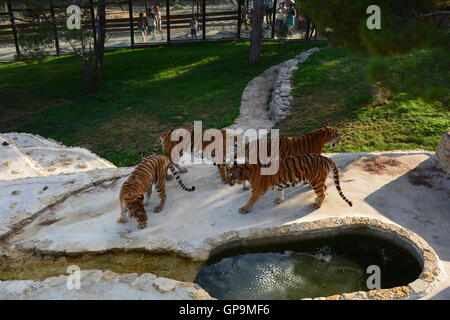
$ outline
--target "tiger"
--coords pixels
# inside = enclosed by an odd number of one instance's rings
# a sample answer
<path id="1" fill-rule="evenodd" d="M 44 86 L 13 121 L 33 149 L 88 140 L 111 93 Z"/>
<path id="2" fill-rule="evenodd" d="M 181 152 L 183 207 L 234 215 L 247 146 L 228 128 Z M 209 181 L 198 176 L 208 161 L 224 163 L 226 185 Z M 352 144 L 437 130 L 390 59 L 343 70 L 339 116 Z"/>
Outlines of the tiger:
<path id="1" fill-rule="evenodd" d="M 156 154 L 159 146 L 162 146 L 162 150 L 164 155 L 170 159 L 173 148 L 182 140 L 172 141 L 171 138 L 172 132 L 175 130 L 167 130 L 158 137 L 153 147 L 153 154 Z M 226 129 L 221 130 L 223 141 L 222 148 L 223 146 L 224 160 L 225 158 L 225 151 L 227 148 L 226 136 L 227 138 Z M 192 129 L 187 129 L 191 138 L 191 152 L 195 152 L 194 139 L 194 129 L 190 128 Z M 181 174 L 187 172 L 187 169 L 177 164 L 171 163 L 176 167 Z M 226 176 L 224 171 L 219 168 L 219 173 L 222 181 L 226 181 Z M 202 150 L 204 150 L 208 145 L 214 141 L 202 141 Z M 215 157 L 214 151 L 210 156 Z M 203 137 L 205 130 L 201 131 Z M 182 156 L 182 150 L 179 155 Z M 202 159 L 204 155 L 202 152 Z"/>
<path id="2" fill-rule="evenodd" d="M 302 154 L 314 153 L 315 154 L 321 154 L 324 146 L 329 145 L 333 147 L 342 140 L 337 129 L 326 124 L 325 123 L 322 127 L 309 132 L 304 135 L 297 137 L 279 137 L 279 154 L 280 160 L 290 156 L 298 156 Z M 221 171 L 221 177 L 226 176 L 224 167 L 219 167 L 219 171 Z M 249 189 L 248 182 L 244 181 L 243 187 L 244 191 Z M 246 155 L 248 159 L 248 151 L 250 148 L 249 143 L 245 144 Z M 270 151 L 271 139 L 267 139 L 267 147 Z M 221 182 L 227 183 L 226 179 Z"/>
<path id="3" fill-rule="evenodd" d="M 232 186 L 246 180 L 250 181 L 251 191 L 251 196 L 246 205 L 238 210 L 242 214 L 248 214 L 255 202 L 271 188 L 280 191 L 284 188 L 291 187 L 303 182 L 311 185 L 317 197 L 313 205 L 316 209 L 320 208 L 325 197 L 326 186 L 325 181 L 330 170 L 333 170 L 335 186 L 343 200 L 351 207 L 353 205 L 351 201 L 346 198 L 342 192 L 339 180 L 339 172 L 335 163 L 329 158 L 319 155 L 310 153 L 294 157 L 288 157 L 280 160 L 278 172 L 274 175 L 260 175 L 261 164 L 240 164 L 234 163 L 232 166 L 228 165 L 217 165 L 225 168 L 229 185 Z M 280 205 L 284 200 L 284 193 L 280 196 L 273 201 Z"/>
<path id="4" fill-rule="evenodd" d="M 165 182 L 168 176 L 168 168 L 172 172 L 181 188 L 187 192 L 191 192 L 195 190 L 195 186 L 188 188 L 185 186 L 169 158 L 159 155 L 152 155 L 147 157 L 139 163 L 121 187 L 119 198 L 121 205 L 120 217 L 116 220 L 120 223 L 127 223 L 127 213 L 129 218 L 135 218 L 138 222 L 138 228 L 146 228 L 148 219 L 144 204 L 144 194 L 148 195 L 146 200 L 150 199 L 153 184 L 159 193 L 160 201 L 159 205 L 154 208 L 155 213 L 162 211 L 167 197 L 165 187 Z"/>

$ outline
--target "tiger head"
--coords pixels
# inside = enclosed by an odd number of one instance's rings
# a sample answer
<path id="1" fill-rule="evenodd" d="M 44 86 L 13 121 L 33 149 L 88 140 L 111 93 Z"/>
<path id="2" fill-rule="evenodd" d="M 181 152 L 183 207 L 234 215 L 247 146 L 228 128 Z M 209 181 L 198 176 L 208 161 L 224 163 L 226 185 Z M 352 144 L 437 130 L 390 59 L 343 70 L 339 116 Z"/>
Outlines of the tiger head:
<path id="1" fill-rule="evenodd" d="M 333 147 L 342 140 L 337 129 L 333 127 L 326 125 L 323 126 L 323 127 L 319 129 L 322 132 L 323 136 L 324 144 Z"/>
<path id="2" fill-rule="evenodd" d="M 246 180 L 243 173 L 244 173 L 243 166 L 241 165 L 235 165 L 237 164 L 230 166 L 226 165 L 226 172 L 228 184 L 233 187 L 235 184 L 239 184 L 244 180 Z"/>
<path id="3" fill-rule="evenodd" d="M 125 198 L 126 203 L 126 207 L 128 211 L 128 215 L 130 218 L 134 218 L 138 221 L 138 225 L 141 229 L 142 228 L 146 227 L 148 218 L 147 213 L 144 207 L 144 202 L 143 204 L 144 196 L 142 195 L 137 196 L 139 197 L 134 197 L 126 199 Z"/>

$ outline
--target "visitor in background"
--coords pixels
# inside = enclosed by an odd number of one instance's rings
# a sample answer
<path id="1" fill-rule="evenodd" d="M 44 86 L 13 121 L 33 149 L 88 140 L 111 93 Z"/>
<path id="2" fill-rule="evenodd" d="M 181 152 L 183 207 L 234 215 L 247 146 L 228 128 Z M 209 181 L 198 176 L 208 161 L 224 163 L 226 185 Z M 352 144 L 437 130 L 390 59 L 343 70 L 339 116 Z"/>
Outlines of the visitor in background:
<path id="1" fill-rule="evenodd" d="M 274 11 L 273 4 L 273 0 L 265 0 L 265 11 L 266 21 L 267 27 L 270 27 L 272 25 L 273 21 L 273 9 Z"/>
<path id="2" fill-rule="evenodd" d="M 275 29 L 276 33 L 278 37 L 284 39 L 287 35 L 287 27 L 286 22 L 287 14 L 287 10 L 285 2 L 281 2 L 279 5 L 278 9 L 276 10 Z"/>
<path id="3" fill-rule="evenodd" d="M 147 20 L 148 30 L 148 34 L 151 34 L 152 36 L 151 40 L 153 40 L 155 39 L 156 21 L 156 17 L 154 13 L 153 13 L 150 8 L 147 13 Z"/>
<path id="4" fill-rule="evenodd" d="M 156 18 L 156 31 L 159 31 L 161 35 L 161 39 L 164 40 L 164 38 L 161 27 L 161 15 L 160 10 L 158 6 L 154 6 L 153 9 L 154 14 Z"/>
<path id="5" fill-rule="evenodd" d="M 197 36 L 198 22 L 196 19 L 195 15 L 193 15 L 191 20 L 190 23 L 191 33 L 191 37 L 197 39 Z"/>
<path id="6" fill-rule="evenodd" d="M 288 25 L 288 35 L 292 35 L 293 28 L 295 25 L 295 18 L 297 14 L 293 4 L 291 4 L 293 3 L 289 4 L 289 8 L 287 12 L 286 24 Z"/>
<path id="7" fill-rule="evenodd" d="M 137 25 L 139 30 L 141 34 L 142 40 L 141 42 L 146 42 L 147 30 L 147 21 L 142 12 L 139 13 L 138 23 Z"/>

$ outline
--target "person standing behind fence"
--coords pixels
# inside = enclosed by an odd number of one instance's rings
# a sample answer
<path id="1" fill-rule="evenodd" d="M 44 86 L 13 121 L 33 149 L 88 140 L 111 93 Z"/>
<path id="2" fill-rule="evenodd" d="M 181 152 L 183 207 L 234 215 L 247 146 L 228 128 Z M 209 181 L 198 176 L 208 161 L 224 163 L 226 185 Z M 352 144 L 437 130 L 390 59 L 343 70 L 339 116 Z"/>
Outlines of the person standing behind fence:
<path id="1" fill-rule="evenodd" d="M 273 9 L 274 11 L 273 4 L 273 0 L 265 0 L 265 11 L 266 21 L 267 27 L 271 26 L 273 22 Z"/>
<path id="2" fill-rule="evenodd" d="M 147 21 L 142 12 L 139 13 L 138 24 L 138 30 L 140 31 L 142 39 L 142 42 L 146 42 L 147 30 Z"/>
<path id="3" fill-rule="evenodd" d="M 161 14 L 160 10 L 158 6 L 154 6 L 153 9 L 154 14 L 156 18 L 156 31 L 159 31 L 161 35 L 161 39 L 164 40 L 164 38 L 161 27 Z"/>
<path id="4" fill-rule="evenodd" d="M 152 36 L 151 40 L 154 40 L 155 38 L 156 22 L 156 18 L 154 13 L 150 10 L 148 10 L 147 15 L 148 34 L 151 34 Z"/>
<path id="5" fill-rule="evenodd" d="M 198 22 L 196 19 L 195 15 L 193 15 L 191 20 L 190 23 L 191 33 L 191 37 L 197 39 L 197 36 Z"/>
<path id="6" fill-rule="evenodd" d="M 295 26 L 295 18 L 297 14 L 293 4 L 290 4 L 289 7 L 287 14 L 286 23 L 288 26 L 288 35 L 292 35 L 292 31 L 294 26 Z"/>
<path id="7" fill-rule="evenodd" d="M 285 5 L 285 2 L 281 2 L 279 5 L 278 9 L 276 10 L 275 29 L 276 34 L 278 38 L 284 39 L 287 35 L 287 26 L 285 20 L 286 22 L 287 13 L 287 9 Z"/>

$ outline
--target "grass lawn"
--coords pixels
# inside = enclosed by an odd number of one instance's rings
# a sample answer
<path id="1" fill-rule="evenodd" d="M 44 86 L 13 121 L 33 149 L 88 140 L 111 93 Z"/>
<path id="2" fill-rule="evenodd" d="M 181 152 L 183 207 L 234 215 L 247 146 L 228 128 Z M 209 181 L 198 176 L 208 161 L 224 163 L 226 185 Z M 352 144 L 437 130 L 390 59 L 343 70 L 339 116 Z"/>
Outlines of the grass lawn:
<path id="1" fill-rule="evenodd" d="M 324 49 L 311 57 L 294 73 L 293 104 L 293 114 L 278 124 L 281 135 L 301 135 L 326 123 L 338 127 L 343 137 L 343 143 L 339 144 L 334 148 L 326 151 L 333 152 L 366 151 L 399 150 L 420 148 L 434 151 L 443 134 L 450 129 L 450 112 L 448 101 L 444 102 L 437 100 L 423 98 L 419 96 L 400 92 L 391 95 L 388 99 L 377 102 L 374 98 L 374 91 L 366 78 L 366 70 L 372 57 L 368 55 L 351 53 L 343 49 Z M 429 77 L 421 77 L 420 82 L 425 83 L 429 81 Z M 450 81 L 445 84 L 450 89 Z"/>
<path id="2" fill-rule="evenodd" d="M 58 140 L 67 145 L 74 145 L 86 147 L 119 166 L 133 165 L 140 160 L 140 153 L 150 148 L 156 136 L 168 128 L 193 125 L 193 120 L 202 120 L 204 128 L 221 128 L 232 123 L 239 113 L 240 100 L 244 88 L 251 79 L 269 67 L 290 58 L 311 47 L 324 45 L 315 43 L 264 43 L 262 63 L 255 65 L 248 65 L 249 43 L 200 43 L 143 49 L 114 51 L 106 54 L 102 88 L 93 94 L 83 88 L 81 62 L 78 57 L 69 56 L 49 58 L 43 63 L 16 63 L 0 65 L 0 132 L 13 131 L 35 133 Z"/>

